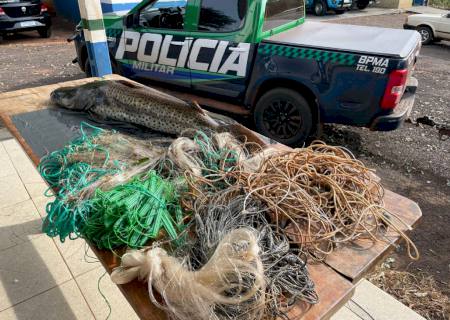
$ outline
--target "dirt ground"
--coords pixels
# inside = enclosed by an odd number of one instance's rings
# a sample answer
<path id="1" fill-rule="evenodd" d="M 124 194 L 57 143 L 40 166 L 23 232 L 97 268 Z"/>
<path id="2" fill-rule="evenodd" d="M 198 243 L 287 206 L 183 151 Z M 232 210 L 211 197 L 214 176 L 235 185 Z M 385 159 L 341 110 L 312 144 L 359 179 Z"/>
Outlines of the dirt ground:
<path id="1" fill-rule="evenodd" d="M 394 253 L 396 268 L 416 273 L 424 272 L 435 277 L 443 291 L 449 293 L 450 261 L 450 137 L 446 141 L 440 140 L 438 129 L 427 125 L 415 125 L 416 119 L 425 116 L 430 116 L 440 125 L 450 124 L 450 44 L 444 42 L 422 48 L 415 75 L 419 81 L 416 105 L 410 121 L 397 131 L 384 133 L 372 132 L 366 129 L 341 126 L 326 126 L 322 138 L 328 142 L 346 146 L 368 165 L 376 169 L 386 187 L 418 202 L 423 211 L 423 219 L 412 233 L 412 238 L 421 251 L 421 259 L 416 262 L 411 262 L 401 248 Z M 68 44 L 65 39 L 73 32 L 75 27 L 56 21 L 54 36 L 50 39 L 39 39 L 37 33 L 29 33 L 6 40 L 0 47 L 0 92 L 77 79 L 84 76 L 76 65 L 70 64 L 75 55 L 73 44 Z M 329 22 L 399 28 L 402 28 L 406 15 L 402 14 L 385 15 L 335 20 Z"/>
<path id="2" fill-rule="evenodd" d="M 3 92 L 73 80 L 83 78 L 84 74 L 80 70 L 77 65 L 73 65 L 71 62 L 76 56 L 74 45 L 67 42 L 67 38 L 74 33 L 75 26 L 62 20 L 54 19 L 53 36 L 49 39 L 41 39 L 37 32 L 29 32 L 7 37 L 4 42 L 0 46 L 0 93 Z"/>

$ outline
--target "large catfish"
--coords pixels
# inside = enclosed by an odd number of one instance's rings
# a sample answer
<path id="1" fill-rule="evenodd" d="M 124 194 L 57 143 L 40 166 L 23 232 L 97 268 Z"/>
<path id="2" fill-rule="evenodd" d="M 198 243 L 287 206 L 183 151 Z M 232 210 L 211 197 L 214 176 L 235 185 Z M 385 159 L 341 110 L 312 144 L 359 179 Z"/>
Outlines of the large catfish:
<path id="1" fill-rule="evenodd" d="M 139 86 L 125 81 L 104 80 L 89 83 L 84 85 L 72 87 L 65 87 L 57 89 L 51 94 L 51 100 L 53 104 L 67 109 L 83 111 L 108 119 L 131 123 L 143 126 L 153 130 L 178 136 L 189 130 L 209 130 L 221 132 L 228 131 L 237 136 L 245 136 L 249 141 L 265 144 L 255 133 L 238 124 L 221 125 L 195 103 L 189 103 L 151 88 Z"/>

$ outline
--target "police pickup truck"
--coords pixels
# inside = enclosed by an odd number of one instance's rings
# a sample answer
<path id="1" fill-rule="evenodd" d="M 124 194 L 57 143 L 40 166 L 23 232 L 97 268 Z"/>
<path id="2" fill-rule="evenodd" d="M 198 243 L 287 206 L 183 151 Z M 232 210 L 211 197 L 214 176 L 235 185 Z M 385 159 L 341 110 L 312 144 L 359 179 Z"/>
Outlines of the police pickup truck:
<path id="1" fill-rule="evenodd" d="M 252 116 L 256 130 L 268 137 L 289 145 L 299 145 L 318 129 L 320 123 L 336 123 L 368 127 L 374 130 L 395 130 L 409 114 L 413 106 L 417 80 L 411 76 L 420 48 L 420 36 L 416 31 L 377 28 L 312 22 L 305 22 L 305 6 L 303 0 L 144 0 L 123 17 L 105 16 L 104 20 L 112 64 L 115 72 L 134 79 L 152 82 L 190 97 L 194 95 L 202 105 Z M 80 67 L 89 75 L 90 67 L 83 31 L 83 25 L 79 27 L 75 40 Z"/>

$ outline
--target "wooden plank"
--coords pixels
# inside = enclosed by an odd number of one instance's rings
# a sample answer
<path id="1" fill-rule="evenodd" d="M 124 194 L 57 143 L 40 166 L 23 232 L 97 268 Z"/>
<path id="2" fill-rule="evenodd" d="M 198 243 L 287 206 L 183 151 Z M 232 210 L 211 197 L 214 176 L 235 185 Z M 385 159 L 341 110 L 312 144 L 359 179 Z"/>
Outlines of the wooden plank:
<path id="1" fill-rule="evenodd" d="M 343 246 L 335 250 L 326 260 L 326 264 L 355 283 L 359 281 L 368 272 L 389 253 L 396 243 L 401 241 L 399 235 L 391 229 L 387 231 L 386 236 L 384 241 L 380 241 L 374 242 L 367 239 L 361 239 Z M 396 220 L 393 221 L 399 229 L 405 232 L 413 228 L 420 219 L 422 215 L 421 209 L 415 202 L 390 191 L 386 191 L 384 199 L 386 209 L 401 219 L 406 224 L 403 224 Z"/>
<path id="2" fill-rule="evenodd" d="M 290 319 L 317 320 L 315 319 L 328 319 L 349 301 L 353 295 L 355 287 L 352 283 L 342 277 L 324 264 L 312 264 L 308 266 L 309 273 L 316 286 L 316 290 L 319 297 L 319 303 L 315 305 L 311 306 L 304 303 L 301 303 L 289 312 Z"/>
<path id="3" fill-rule="evenodd" d="M 0 117 L 3 122 L 5 126 L 16 139 L 20 144 L 26 153 L 30 158 L 35 165 L 38 166 L 40 162 L 40 158 L 34 153 L 32 149 L 21 135 L 14 124 L 13 123 L 9 115 L 0 114 Z"/>

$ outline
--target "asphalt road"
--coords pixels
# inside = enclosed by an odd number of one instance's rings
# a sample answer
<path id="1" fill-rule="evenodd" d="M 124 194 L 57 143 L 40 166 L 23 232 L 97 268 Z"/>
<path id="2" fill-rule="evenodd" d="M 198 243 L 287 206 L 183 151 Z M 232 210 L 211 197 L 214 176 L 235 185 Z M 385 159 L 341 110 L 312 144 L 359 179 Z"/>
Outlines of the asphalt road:
<path id="1" fill-rule="evenodd" d="M 429 126 L 416 124 L 416 119 L 425 116 L 433 117 L 439 125 L 450 124 L 450 44 L 444 42 L 425 47 L 421 51 L 415 74 L 419 81 L 416 105 L 410 121 L 397 131 L 384 133 L 374 132 L 365 129 L 342 126 L 326 126 L 322 139 L 332 143 L 346 146 L 368 165 L 376 169 L 386 187 L 418 202 L 423 211 L 423 220 L 411 234 L 420 250 L 423 257 L 417 262 L 409 262 L 401 247 L 396 254 L 397 267 L 415 272 L 423 272 L 435 276 L 443 290 L 449 292 L 450 263 L 450 138 L 440 140 L 438 128 Z M 40 39 L 36 33 L 29 33 L 8 39 L 0 47 L 0 92 L 66 81 L 84 77 L 79 68 L 70 63 L 75 56 L 74 46 L 64 41 L 72 32 L 73 26 L 56 21 L 53 39 Z M 402 28 L 406 14 L 396 14 L 367 16 L 356 14 L 345 14 L 339 20 L 328 18 L 329 22 L 397 28 Z"/>

